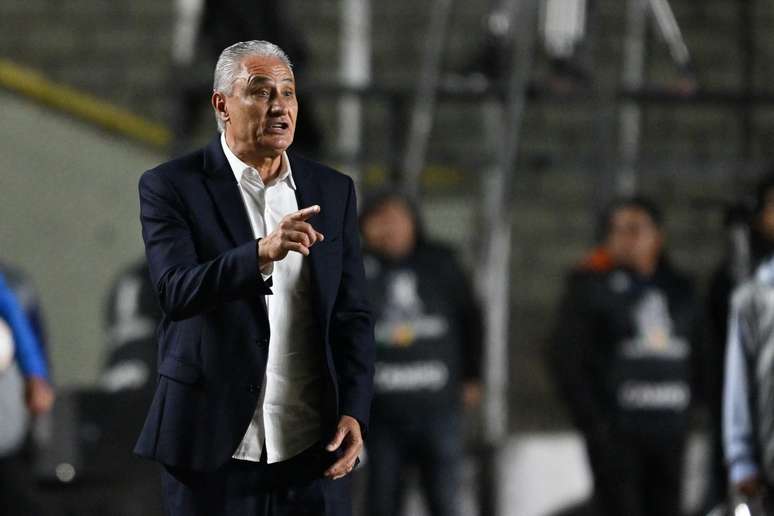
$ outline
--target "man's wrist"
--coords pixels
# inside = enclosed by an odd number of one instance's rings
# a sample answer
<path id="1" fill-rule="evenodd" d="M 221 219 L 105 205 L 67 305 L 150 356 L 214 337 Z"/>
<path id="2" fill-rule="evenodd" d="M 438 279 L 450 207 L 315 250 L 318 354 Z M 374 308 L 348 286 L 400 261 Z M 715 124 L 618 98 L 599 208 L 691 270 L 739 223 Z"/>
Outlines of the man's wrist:
<path id="1" fill-rule="evenodd" d="M 264 254 L 266 253 L 262 254 L 261 238 L 256 240 L 256 251 L 257 255 L 259 272 L 263 280 L 265 281 L 269 279 L 273 272 L 273 262 Z"/>
<path id="2" fill-rule="evenodd" d="M 266 267 L 270 267 L 273 263 L 265 251 L 264 247 L 261 243 L 264 238 L 260 238 L 256 240 L 256 252 L 258 260 L 258 266 L 260 271 L 263 271 Z"/>

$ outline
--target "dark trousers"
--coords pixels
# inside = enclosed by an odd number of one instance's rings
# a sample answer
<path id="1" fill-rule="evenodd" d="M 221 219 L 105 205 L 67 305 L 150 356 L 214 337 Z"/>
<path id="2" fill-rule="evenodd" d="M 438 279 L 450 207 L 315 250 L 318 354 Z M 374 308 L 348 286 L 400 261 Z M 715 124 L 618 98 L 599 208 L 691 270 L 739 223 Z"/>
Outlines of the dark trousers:
<path id="1" fill-rule="evenodd" d="M 7 516 L 33 516 L 45 514 L 45 511 L 37 500 L 38 497 L 36 483 L 30 463 L 24 451 L 20 451 L 8 456 L 0 458 L 0 514 Z"/>
<path id="2" fill-rule="evenodd" d="M 351 516 L 350 477 L 334 481 L 323 478 L 322 473 L 335 460 L 335 456 L 327 452 L 320 446 L 316 446 L 293 458 L 279 463 L 270 464 L 237 460 L 233 459 L 217 471 L 210 473 L 195 472 L 179 468 L 165 467 L 162 472 L 162 486 L 166 516 Z"/>
<path id="3" fill-rule="evenodd" d="M 408 423 L 398 424 L 373 420 L 367 443 L 368 459 L 368 488 L 367 503 L 369 516 L 399 516 L 404 500 L 406 472 L 413 467 L 417 469 L 430 514 L 434 516 L 454 516 L 459 514 L 459 496 L 462 456 L 463 452 L 460 420 L 455 416 L 414 424 Z"/>
<path id="4" fill-rule="evenodd" d="M 746 503 L 751 515 L 756 516 L 774 516 L 774 501 L 771 496 L 772 490 L 770 486 L 766 486 L 763 493 L 751 499 L 741 496 L 731 496 L 729 514 L 734 514 L 736 513 L 735 509 L 739 503 Z"/>
<path id="5" fill-rule="evenodd" d="M 722 431 L 721 424 L 722 416 L 719 410 L 710 412 L 713 423 L 710 429 L 710 443 L 707 488 L 705 496 L 704 505 L 705 512 L 707 512 L 717 505 L 726 502 L 728 498 L 728 474 L 725 461 L 722 439 Z"/>
<path id="6" fill-rule="evenodd" d="M 683 435 L 669 438 L 618 436 L 601 443 L 587 442 L 588 454 L 594 478 L 596 503 L 601 514 L 605 516 L 679 516 L 681 512 L 684 444 L 685 440 Z"/>

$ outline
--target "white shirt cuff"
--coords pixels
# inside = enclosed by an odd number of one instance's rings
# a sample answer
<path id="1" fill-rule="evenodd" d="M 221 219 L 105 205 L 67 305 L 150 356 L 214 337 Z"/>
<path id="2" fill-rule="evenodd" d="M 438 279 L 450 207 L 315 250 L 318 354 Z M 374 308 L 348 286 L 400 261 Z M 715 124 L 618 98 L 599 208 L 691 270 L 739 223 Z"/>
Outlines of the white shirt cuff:
<path id="1" fill-rule="evenodd" d="M 265 266 L 260 269 L 260 273 L 263 280 L 264 281 L 266 281 L 272 276 L 273 272 L 273 262 Z"/>

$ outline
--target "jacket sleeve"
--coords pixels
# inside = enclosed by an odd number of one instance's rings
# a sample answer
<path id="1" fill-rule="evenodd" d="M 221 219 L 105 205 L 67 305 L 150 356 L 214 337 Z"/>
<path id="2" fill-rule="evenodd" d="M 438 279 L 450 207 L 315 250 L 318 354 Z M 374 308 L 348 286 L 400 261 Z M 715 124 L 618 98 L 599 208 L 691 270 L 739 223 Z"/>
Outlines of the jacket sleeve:
<path id="1" fill-rule="evenodd" d="M 4 274 L 6 284 L 10 291 L 14 293 L 16 300 L 23 311 L 30 326 L 39 344 L 43 358 L 46 364 L 48 371 L 49 380 L 51 380 L 52 373 L 50 360 L 48 355 L 49 349 L 43 311 L 39 294 L 37 289 L 34 283 L 28 274 L 21 270 L 17 269 L 4 268 L 0 263 L 0 274 Z"/>
<path id="2" fill-rule="evenodd" d="M 608 438 L 609 424 L 609 414 L 595 391 L 593 361 L 599 352 L 594 345 L 598 344 L 594 329 L 595 316 L 586 282 L 575 274 L 571 274 L 562 299 L 549 350 L 549 361 L 560 391 L 567 403 L 575 424 L 588 438 L 602 440 Z"/>
<path id="3" fill-rule="evenodd" d="M 190 219 L 185 205 L 171 183 L 158 172 L 151 170 L 142 176 L 139 186 L 142 231 L 151 277 L 155 287 L 161 309 L 172 320 L 186 319 L 212 309 L 220 304 L 242 298 L 272 293 L 259 274 L 256 240 L 252 240 L 207 261 L 200 261 L 196 251 Z"/>
<path id="4" fill-rule="evenodd" d="M 759 471 L 755 460 L 752 422 L 750 404 L 750 379 L 744 350 L 750 336 L 737 302 L 732 307 L 729 319 L 726 355 L 724 394 L 722 416 L 724 453 L 729 469 L 729 479 L 733 484 L 755 474 Z"/>
<path id="5" fill-rule="evenodd" d="M 35 376 L 48 380 L 48 371 L 43 351 L 31 325 L 13 293 L 7 286 L 2 278 L 0 278 L 0 318 L 6 321 L 12 333 L 17 361 L 22 372 L 26 377 Z"/>
<path id="6" fill-rule="evenodd" d="M 358 230 L 356 200 L 354 185 L 349 179 L 349 190 L 347 196 L 342 237 L 343 252 L 342 275 L 331 319 L 330 337 L 338 380 L 341 414 L 352 416 L 359 421 L 364 432 L 367 431 L 371 401 L 373 393 L 374 359 L 375 351 L 372 316 L 368 299 Z"/>

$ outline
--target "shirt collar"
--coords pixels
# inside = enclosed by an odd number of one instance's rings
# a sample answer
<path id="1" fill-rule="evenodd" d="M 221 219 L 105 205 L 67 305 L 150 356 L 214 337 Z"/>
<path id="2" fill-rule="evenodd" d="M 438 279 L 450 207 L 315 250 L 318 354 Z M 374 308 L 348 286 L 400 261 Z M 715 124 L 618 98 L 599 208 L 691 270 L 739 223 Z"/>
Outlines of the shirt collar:
<path id="1" fill-rule="evenodd" d="M 238 184 L 241 184 L 241 178 L 245 171 L 249 169 L 255 171 L 254 167 L 248 165 L 238 158 L 231 150 L 225 140 L 225 132 L 223 132 L 220 139 L 223 150 L 227 160 Z M 281 158 L 282 158 L 281 171 L 277 180 L 274 184 L 284 181 L 295 191 L 296 185 L 293 176 L 289 159 L 286 152 L 283 152 Z M 256 170 L 256 175 L 262 187 L 265 185 Z"/>

